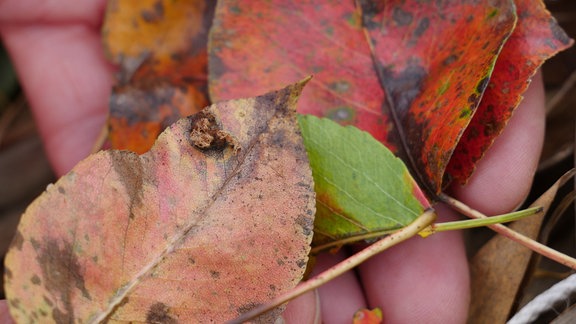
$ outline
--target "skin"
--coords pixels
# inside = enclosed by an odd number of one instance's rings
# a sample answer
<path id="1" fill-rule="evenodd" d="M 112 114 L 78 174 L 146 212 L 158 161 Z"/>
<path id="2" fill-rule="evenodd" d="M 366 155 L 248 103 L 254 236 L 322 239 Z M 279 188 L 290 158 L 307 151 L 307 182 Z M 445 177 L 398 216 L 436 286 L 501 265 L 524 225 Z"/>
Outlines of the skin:
<path id="1" fill-rule="evenodd" d="M 33 111 L 51 163 L 58 176 L 66 173 L 80 160 L 87 156 L 105 121 L 114 68 L 103 57 L 99 31 L 106 2 L 98 0 L 0 0 L 0 34 L 12 58 Z M 326 323 L 350 323 L 353 313 L 360 307 L 382 307 L 386 323 L 464 323 L 467 315 L 469 299 L 469 285 L 468 266 L 460 232 L 446 232 L 425 239 L 413 238 L 371 259 L 359 267 L 356 272 L 350 272 L 320 288 L 290 303 L 284 317 L 288 323 L 308 323 L 321 318 Z M 470 206 L 488 214 L 497 214 L 510 211 L 521 203 L 529 190 L 542 145 L 544 128 L 544 96 L 541 76 L 537 75 L 508 126 L 479 164 L 477 170 L 466 187 L 453 186 L 450 193 Z M 346 252 L 335 255 L 321 255 L 315 272 L 325 269 L 346 257 Z M 438 206 L 441 221 L 457 219 L 457 215 L 446 207 Z M 11 323 L 5 302 L 0 301 L 0 323 Z"/>

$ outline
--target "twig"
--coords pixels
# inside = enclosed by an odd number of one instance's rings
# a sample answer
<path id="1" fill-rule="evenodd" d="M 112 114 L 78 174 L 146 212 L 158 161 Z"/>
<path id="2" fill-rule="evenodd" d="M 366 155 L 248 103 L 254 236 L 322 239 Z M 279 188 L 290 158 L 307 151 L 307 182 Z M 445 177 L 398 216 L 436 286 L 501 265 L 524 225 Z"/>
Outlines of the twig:
<path id="1" fill-rule="evenodd" d="M 552 249 L 517 232 L 516 232 L 501 224 L 496 224 L 490 225 L 488 227 L 500 234 L 518 243 L 523 245 L 532 250 L 559 263 L 576 270 L 576 259 Z M 475 219 L 487 218 L 487 216 L 473 209 L 459 201 L 443 193 L 439 194 L 440 199 L 462 214 Z"/>
<path id="2" fill-rule="evenodd" d="M 261 314 L 281 305 L 282 304 L 322 285 L 357 266 L 371 257 L 387 249 L 416 235 L 424 228 L 432 223 L 436 218 L 435 210 L 429 209 L 408 225 L 385 237 L 371 245 L 311 279 L 302 283 L 291 290 L 273 299 L 268 303 L 255 308 L 235 319 L 228 322 L 227 324 L 242 323 L 254 318 Z"/>

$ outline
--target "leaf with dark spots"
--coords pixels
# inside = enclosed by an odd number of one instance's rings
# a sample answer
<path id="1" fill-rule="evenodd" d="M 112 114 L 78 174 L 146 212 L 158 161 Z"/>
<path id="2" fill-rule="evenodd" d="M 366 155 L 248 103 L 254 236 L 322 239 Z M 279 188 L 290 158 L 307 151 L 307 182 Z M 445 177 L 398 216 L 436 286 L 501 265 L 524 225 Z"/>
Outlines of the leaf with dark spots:
<path id="1" fill-rule="evenodd" d="M 302 96 L 299 106 L 299 112 L 333 119 L 343 124 L 351 124 L 368 131 L 379 140 L 384 141 L 390 124 L 387 116 L 382 113 L 383 92 L 379 84 L 362 30 L 361 18 L 352 1 L 342 1 L 337 3 L 290 1 L 257 1 L 243 2 L 235 0 L 218 1 L 209 43 L 209 88 L 211 99 L 215 101 L 255 95 L 308 75 L 314 75 Z"/>
<path id="2" fill-rule="evenodd" d="M 411 1 L 392 3 L 379 12 L 373 12 L 369 0 L 361 1 L 363 17 L 377 72 L 384 91 L 388 95 L 384 111 L 393 117 L 395 132 L 390 132 L 388 140 L 400 148 L 397 152 L 409 165 L 421 184 L 433 195 L 442 189 L 443 174 L 462 133 L 469 123 L 478 104 L 491 73 L 498 53 L 512 30 L 516 20 L 513 1 L 501 0 L 480 4 L 476 1 L 444 2 L 425 2 Z M 414 13 L 409 20 L 405 17 L 404 12 Z"/>
<path id="3" fill-rule="evenodd" d="M 19 237 L 6 256 L 5 287 L 12 317 L 18 322 L 135 322 L 158 323 L 222 322 L 238 316 L 242 305 L 263 303 L 292 288 L 302 279 L 308 259 L 315 211 L 315 196 L 309 164 L 296 119 L 295 103 L 306 80 L 259 97 L 224 102 L 208 107 L 197 115 L 181 119 L 162 133 L 151 150 L 141 156 L 127 151 L 102 151 L 85 159 L 32 203 L 23 216 L 18 229 Z M 206 142 L 207 147 L 199 148 L 191 137 L 194 129 L 210 136 L 230 135 L 221 142 L 217 139 Z M 271 323 L 283 309 L 279 307 L 266 316 Z M 43 313 L 52 318 L 37 320 Z M 210 151 L 210 146 L 217 146 L 217 153 Z"/>
<path id="4" fill-rule="evenodd" d="M 559 26 L 556 21 L 545 8 L 541 0 L 515 0 L 519 19 L 514 31 L 504 46 L 499 56 L 494 70 L 480 104 L 471 122 L 465 131 L 451 159 L 446 172 L 447 182 L 453 178 L 463 185 L 471 175 L 477 161 L 481 159 L 485 152 L 491 145 L 496 137 L 501 133 L 515 109 L 522 100 L 522 96 L 535 72 L 544 61 L 558 52 L 571 46 L 573 42 Z"/>
<path id="5" fill-rule="evenodd" d="M 449 2 L 427 1 L 409 1 L 384 3 L 377 1 L 359 1 L 357 8 L 352 1 L 333 3 L 312 3 L 281 1 L 254 1 L 240 6 L 237 0 L 223 0 L 218 3 L 209 42 L 209 87 L 211 98 L 215 101 L 257 94 L 308 74 L 315 75 L 303 96 L 298 112 L 329 118 L 345 125 L 353 125 L 370 133 L 406 161 L 420 183 L 432 195 L 442 188 L 443 175 L 460 137 L 474 114 L 490 76 L 499 51 L 512 31 L 516 19 L 512 0 L 500 0 L 480 4 L 476 1 Z"/>
<path id="6" fill-rule="evenodd" d="M 103 28 L 103 38 L 106 51 L 112 62 L 120 66 L 110 102 L 110 112 L 108 121 L 110 142 L 113 148 L 128 149 L 141 154 L 150 148 L 161 131 L 181 117 L 200 111 L 208 102 L 206 77 L 207 73 L 207 36 L 212 20 L 215 2 L 211 1 L 179 1 L 151 0 L 132 2 L 109 0 Z"/>

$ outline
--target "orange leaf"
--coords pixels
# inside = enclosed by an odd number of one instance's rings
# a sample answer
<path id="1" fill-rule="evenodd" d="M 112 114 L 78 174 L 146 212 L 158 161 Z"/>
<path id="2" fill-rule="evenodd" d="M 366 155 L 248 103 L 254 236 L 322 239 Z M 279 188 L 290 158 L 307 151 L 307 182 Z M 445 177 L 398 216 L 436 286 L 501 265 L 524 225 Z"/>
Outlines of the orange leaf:
<path id="1" fill-rule="evenodd" d="M 178 1 L 157 0 L 129 1 L 109 0 L 103 30 L 103 40 L 107 54 L 113 63 L 118 64 L 120 69 L 110 102 L 109 126 L 110 130 L 109 137 L 113 148 L 128 149 L 141 154 L 149 149 L 160 132 L 179 118 L 197 112 L 209 103 L 206 88 L 207 62 L 207 34 L 212 21 L 215 1 Z"/>
<path id="2" fill-rule="evenodd" d="M 180 120 L 162 133 L 151 150 L 142 156 L 126 151 L 104 151 L 87 158 L 52 186 L 31 205 L 23 216 L 13 244 L 6 258 L 6 290 L 12 315 L 17 322 L 95 322 L 104 320 L 146 322 L 220 322 L 232 318 L 295 286 L 301 279 L 307 264 L 315 204 L 311 172 L 295 118 L 295 103 L 305 81 L 281 90 L 258 97 L 227 102 L 211 106 L 197 114 Z M 281 310 L 277 309 L 265 318 L 271 323 Z"/>
<path id="3" fill-rule="evenodd" d="M 353 324 L 379 324 L 383 322 L 383 316 L 382 312 L 380 308 L 376 308 L 372 310 L 366 309 L 361 309 L 356 312 L 353 317 Z"/>

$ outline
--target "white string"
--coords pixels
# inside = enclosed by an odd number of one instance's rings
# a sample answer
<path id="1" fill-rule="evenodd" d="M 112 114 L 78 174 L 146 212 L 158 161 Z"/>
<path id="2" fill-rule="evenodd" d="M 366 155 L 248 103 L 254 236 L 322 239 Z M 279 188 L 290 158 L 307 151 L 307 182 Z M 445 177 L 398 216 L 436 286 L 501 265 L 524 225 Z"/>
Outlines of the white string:
<path id="1" fill-rule="evenodd" d="M 559 282 L 533 299 L 515 314 L 506 324 L 523 324 L 530 323 L 537 319 L 541 314 L 553 308 L 557 302 L 567 300 L 571 294 L 576 290 L 576 273 Z"/>

